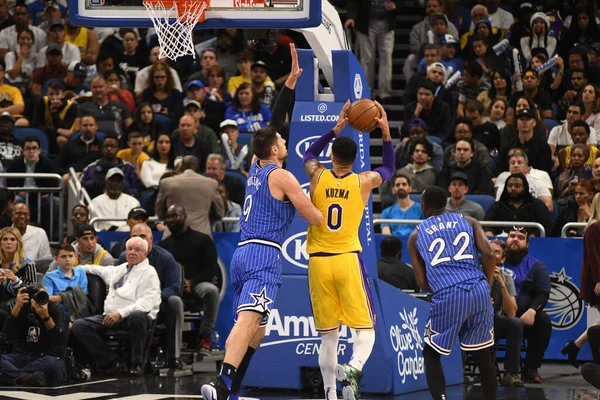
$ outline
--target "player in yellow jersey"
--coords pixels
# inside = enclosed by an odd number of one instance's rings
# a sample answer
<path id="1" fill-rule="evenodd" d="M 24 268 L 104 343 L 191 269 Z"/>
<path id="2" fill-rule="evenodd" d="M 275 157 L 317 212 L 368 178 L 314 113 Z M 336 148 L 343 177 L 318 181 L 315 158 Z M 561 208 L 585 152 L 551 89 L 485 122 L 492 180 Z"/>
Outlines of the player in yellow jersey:
<path id="1" fill-rule="evenodd" d="M 377 120 L 383 136 L 383 166 L 371 171 L 356 174 L 352 172 L 352 166 L 357 154 L 357 144 L 349 137 L 337 136 L 344 128 L 347 122 L 346 113 L 350 105 L 349 100 L 342 109 L 335 127 L 323 135 L 308 148 L 303 158 L 304 168 L 310 179 L 311 202 L 323 213 L 324 223 L 320 226 L 309 226 L 306 248 L 310 256 L 308 274 L 311 299 L 316 328 L 321 334 L 322 341 L 319 360 L 327 400 L 336 399 L 336 379 L 342 382 L 344 400 L 355 400 L 358 396 L 358 383 L 362 375 L 362 369 L 370 354 L 375 341 L 374 320 L 368 283 L 360 255 L 362 249 L 358 234 L 365 206 L 372 191 L 393 175 L 395 168 L 395 159 L 386 112 L 380 104 L 376 103 L 381 112 L 381 118 Z M 340 323 L 356 330 L 357 336 L 353 346 L 353 354 L 348 364 L 337 365 L 337 352 Z M 333 169 L 325 169 L 316 158 L 334 137 L 331 157 Z"/>

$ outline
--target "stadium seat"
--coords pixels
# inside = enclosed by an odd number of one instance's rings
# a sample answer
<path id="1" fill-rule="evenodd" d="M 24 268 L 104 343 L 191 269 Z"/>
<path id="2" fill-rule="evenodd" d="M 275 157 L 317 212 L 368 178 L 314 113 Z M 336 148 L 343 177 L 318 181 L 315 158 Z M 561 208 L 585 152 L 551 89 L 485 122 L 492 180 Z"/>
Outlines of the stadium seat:
<path id="1" fill-rule="evenodd" d="M 491 206 L 496 201 L 494 197 L 487 195 L 477 195 L 475 194 L 471 195 L 467 194 L 465 197 L 469 200 L 473 201 L 478 204 L 482 206 L 482 207 L 486 213 Z"/>
<path id="2" fill-rule="evenodd" d="M 441 145 L 442 143 L 442 139 L 436 136 L 427 136 L 427 139 L 431 142 Z"/>
<path id="3" fill-rule="evenodd" d="M 420 204 L 421 198 L 421 194 L 419 193 L 411 193 L 409 198 L 415 202 L 419 202 Z"/>
<path id="4" fill-rule="evenodd" d="M 78 139 L 81 135 L 81 131 L 78 131 L 74 133 L 69 137 L 69 140 L 74 140 Z M 106 136 L 105 134 L 99 131 L 96 132 L 96 137 L 101 141 L 103 141 Z"/>
<path id="5" fill-rule="evenodd" d="M 40 141 L 40 146 L 43 154 L 48 154 L 49 149 L 49 145 L 47 137 L 45 133 L 40 130 L 36 128 L 24 127 L 15 127 L 13 131 L 13 136 L 17 139 L 22 142 L 28 136 L 36 136 Z"/>
<path id="6" fill-rule="evenodd" d="M 545 118 L 544 121 L 548 131 L 548 135 L 553 128 L 559 125 L 559 124 L 560 123 L 553 119 Z"/>
<path id="7" fill-rule="evenodd" d="M 247 145 L 251 148 L 251 144 L 252 134 L 246 134 L 240 133 L 238 137 L 237 142 L 241 145 Z"/>
<path id="8" fill-rule="evenodd" d="M 244 184 L 245 187 L 247 181 L 247 177 L 242 173 L 236 170 L 226 170 L 225 173 L 226 176 L 229 176 L 237 178 L 241 180 Z"/>
<path id="9" fill-rule="evenodd" d="M 164 131 L 170 134 L 173 130 L 173 121 L 168 117 L 164 115 L 159 113 L 154 113 L 154 117 L 158 123 L 159 122 L 162 126 Z"/>
<path id="10" fill-rule="evenodd" d="M 37 273 L 41 273 L 43 275 L 47 272 L 50 265 L 54 260 L 55 259 L 49 258 L 45 259 L 40 259 L 35 261 L 36 269 Z"/>

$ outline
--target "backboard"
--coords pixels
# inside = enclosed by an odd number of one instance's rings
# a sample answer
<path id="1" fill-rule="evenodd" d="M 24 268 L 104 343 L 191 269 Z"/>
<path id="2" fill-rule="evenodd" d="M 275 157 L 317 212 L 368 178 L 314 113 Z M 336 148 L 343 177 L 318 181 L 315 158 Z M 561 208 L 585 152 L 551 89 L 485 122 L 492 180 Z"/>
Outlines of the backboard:
<path id="1" fill-rule="evenodd" d="M 321 24 L 321 0 L 210 0 L 210 5 L 205 14 L 206 18 L 205 22 L 198 24 L 195 28 L 229 28 L 252 29 L 270 29 L 283 28 L 292 29 L 314 27 Z M 96 27 L 152 27 L 153 25 L 141 0 L 69 0 L 69 17 L 72 23 L 79 26 Z"/>

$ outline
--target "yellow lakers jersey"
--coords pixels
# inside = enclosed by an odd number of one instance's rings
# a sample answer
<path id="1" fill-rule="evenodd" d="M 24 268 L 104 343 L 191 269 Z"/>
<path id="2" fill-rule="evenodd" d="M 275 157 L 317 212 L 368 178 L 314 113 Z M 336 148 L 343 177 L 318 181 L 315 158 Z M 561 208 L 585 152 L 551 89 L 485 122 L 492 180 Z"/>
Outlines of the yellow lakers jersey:
<path id="1" fill-rule="evenodd" d="M 79 49 L 81 57 L 87 56 L 88 29 L 89 28 L 81 27 L 79 31 L 76 36 L 72 37 L 70 35 L 66 34 L 65 40 L 70 43 L 74 45 Z"/>
<path id="2" fill-rule="evenodd" d="M 351 172 L 341 177 L 336 177 L 333 171 L 328 169 L 321 172 L 311 199 L 313 204 L 320 210 L 324 217 L 324 223 L 320 226 L 309 225 L 307 241 L 307 250 L 308 254 L 324 253 L 337 254 L 362 251 L 362 247 L 359 238 L 359 228 L 362 218 L 365 205 L 362 199 L 359 175 Z"/>

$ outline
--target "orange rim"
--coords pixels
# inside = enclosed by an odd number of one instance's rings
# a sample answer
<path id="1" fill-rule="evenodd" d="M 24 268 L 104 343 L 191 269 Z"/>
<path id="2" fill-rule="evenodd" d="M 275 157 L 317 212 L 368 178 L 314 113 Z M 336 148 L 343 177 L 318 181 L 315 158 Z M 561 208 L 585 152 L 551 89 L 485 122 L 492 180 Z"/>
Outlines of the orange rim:
<path id="1" fill-rule="evenodd" d="M 206 9 L 210 6 L 210 0 L 184 0 L 180 1 L 172 0 L 144 0 L 144 2 L 155 7 L 162 6 L 166 9 L 170 9 L 175 5 L 177 6 L 178 18 L 185 15 L 195 4 L 200 3 L 200 5 L 205 4 L 205 8 L 200 14 L 197 18 L 197 22 L 203 22 L 205 19 L 205 13 Z M 185 18 L 185 17 L 180 20 L 188 22 L 189 18 Z"/>

